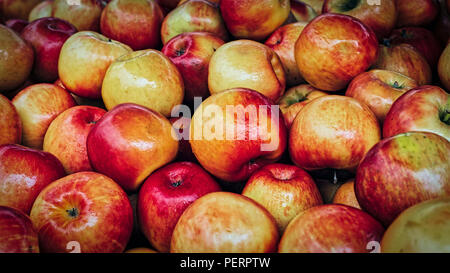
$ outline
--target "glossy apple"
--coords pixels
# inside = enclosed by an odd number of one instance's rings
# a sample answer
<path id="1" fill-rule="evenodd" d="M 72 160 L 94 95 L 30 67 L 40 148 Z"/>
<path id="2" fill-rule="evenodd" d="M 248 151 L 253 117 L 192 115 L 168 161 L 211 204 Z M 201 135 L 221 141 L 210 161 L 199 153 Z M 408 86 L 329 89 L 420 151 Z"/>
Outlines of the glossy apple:
<path id="1" fill-rule="evenodd" d="M 257 91 L 275 102 L 284 92 L 286 84 L 286 78 L 283 66 L 280 59 L 276 53 L 266 45 L 250 40 L 237 40 L 228 43 L 218 48 L 211 58 L 208 73 L 208 85 L 211 94 L 215 94 L 231 88 L 247 88 Z"/>
<path id="2" fill-rule="evenodd" d="M 339 187 L 334 195 L 332 202 L 332 203 L 336 204 L 340 204 L 350 206 L 358 209 L 362 209 L 361 208 L 356 197 L 354 187 L 354 179 L 348 181 L 341 185 Z"/>
<path id="3" fill-rule="evenodd" d="M 96 99 L 101 97 L 101 89 L 104 77 L 107 70 L 110 65 L 115 59 L 132 51 L 130 47 L 121 43 L 110 39 L 105 36 L 95 32 L 89 31 L 81 31 L 71 36 L 64 44 L 61 50 L 58 65 L 58 74 L 60 79 L 66 88 L 77 95 L 88 98 Z"/>
<path id="4" fill-rule="evenodd" d="M 450 43 L 448 43 L 445 49 L 441 55 L 439 59 L 438 66 L 438 74 L 441 81 L 441 82 L 448 92 L 449 90 L 450 92 Z"/>
<path id="5" fill-rule="evenodd" d="M 77 31 L 86 31 L 84 30 L 99 31 L 100 19 L 102 10 L 102 6 L 101 1 L 95 0 L 80 0 L 74 4 L 75 1 L 59 0 L 54 0 L 52 7 L 52 12 L 50 16 L 60 18 L 69 22 L 76 27 Z"/>
<path id="6" fill-rule="evenodd" d="M 12 29 L 18 33 L 20 34 L 22 31 L 29 23 L 28 21 L 20 19 L 11 19 L 7 21 L 6 20 L 5 25 L 8 27 Z"/>
<path id="7" fill-rule="evenodd" d="M 30 218 L 22 212 L 13 208 L 4 206 L 0 206 L 0 253 L 38 253 L 39 251 L 38 236 L 32 225 Z"/>
<path id="8" fill-rule="evenodd" d="M 38 232 L 41 252 L 67 252 L 71 242 L 78 242 L 81 253 L 96 253 L 123 252 L 130 237 L 133 223 L 133 214 L 129 199 L 124 191 L 111 179 L 106 176 L 92 172 L 79 172 L 57 180 L 44 189 L 37 197 L 30 214 L 33 225 Z"/>
<path id="9" fill-rule="evenodd" d="M 34 201 L 41 190 L 50 183 L 66 175 L 65 174 L 63 167 L 56 157 L 49 153 L 29 148 L 14 144 L 0 146 L 0 187 L 3 191 L 0 191 L 0 205 L 12 207 L 22 211 L 26 214 L 29 214 Z"/>
<path id="10" fill-rule="evenodd" d="M 279 235 L 275 221 L 273 217 L 267 210 L 257 203 L 249 198 L 238 194 L 227 192 L 217 192 L 204 195 L 195 201 L 184 211 L 176 225 L 172 237 L 170 251 L 176 253 L 212 252 L 217 253 L 262 253 L 275 251 L 279 240 Z"/>
<path id="11" fill-rule="evenodd" d="M 396 4 L 398 12 L 398 16 L 397 20 L 396 25 L 400 27 L 407 26 L 421 26 L 426 25 L 430 23 L 435 19 L 439 12 L 439 8 L 435 0 L 396 0 Z"/>
<path id="12" fill-rule="evenodd" d="M 0 120 L 0 145 L 7 144 L 20 144 L 22 136 L 22 125 L 20 117 L 17 112 L 14 106 L 9 99 L 4 96 L 0 94 L 0 116 L 2 117 Z"/>
<path id="13" fill-rule="evenodd" d="M 377 39 L 373 31 L 356 18 L 346 15 L 327 13 L 319 16 L 312 20 L 303 30 L 295 45 L 295 58 L 300 72 L 303 77 L 308 83 L 317 88 L 327 91 L 336 91 L 344 88 L 354 77 L 368 69 L 375 61 L 377 57 L 378 45 Z"/>
<path id="14" fill-rule="evenodd" d="M 396 100 L 404 93 L 418 86 L 416 81 L 402 74 L 393 71 L 385 70 L 375 69 L 367 72 L 363 72 L 352 80 L 349 85 L 345 94 L 347 96 L 352 97 L 368 106 L 376 116 L 381 125 L 382 124 L 388 112 L 395 100 Z"/>
<path id="15" fill-rule="evenodd" d="M 31 22 L 37 19 L 43 18 L 46 17 L 51 17 L 52 11 L 53 0 L 45 0 L 35 6 L 30 12 L 28 16 L 28 21 Z"/>
<path id="16" fill-rule="evenodd" d="M 5 19 L 18 19 L 27 20 L 30 12 L 34 7 L 42 1 L 43 0 L 2 0 L 0 2 L 2 14 Z"/>
<path id="17" fill-rule="evenodd" d="M 189 142 L 190 131 L 190 127 L 191 119 L 187 117 L 182 116 L 180 117 L 173 117 L 169 119 L 178 137 L 179 141 L 179 146 L 178 153 L 176 159 L 177 161 L 181 161 L 198 162 L 194 154 L 193 154 L 191 146 Z"/>
<path id="18" fill-rule="evenodd" d="M 367 154 L 359 166 L 356 174 L 355 187 L 356 196 L 361 207 L 387 226 L 403 211 L 409 207 L 418 203 L 435 198 L 449 196 L 450 192 L 450 149 L 450 142 L 438 135 L 426 132 L 409 132 L 380 140 Z"/>
<path id="19" fill-rule="evenodd" d="M 291 9 L 291 13 L 297 22 L 308 22 L 315 18 L 318 14 L 317 13 L 312 6 L 300 0 L 291 0 L 290 3 Z"/>
<path id="20" fill-rule="evenodd" d="M 110 66 L 106 72 L 101 90 L 101 94 L 106 108 L 109 110 L 121 103 L 135 103 L 157 111 L 167 117 L 171 116 L 171 111 L 173 107 L 182 103 L 184 96 L 184 85 L 182 77 L 175 65 L 171 62 L 169 58 L 159 51 L 151 49 L 148 50 L 134 51 L 117 58 Z"/>

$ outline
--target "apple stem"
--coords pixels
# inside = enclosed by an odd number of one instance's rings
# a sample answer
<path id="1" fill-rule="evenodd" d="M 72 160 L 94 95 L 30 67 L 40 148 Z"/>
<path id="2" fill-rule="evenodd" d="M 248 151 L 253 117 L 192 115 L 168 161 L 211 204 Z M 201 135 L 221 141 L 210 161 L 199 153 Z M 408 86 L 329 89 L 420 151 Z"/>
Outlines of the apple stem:
<path id="1" fill-rule="evenodd" d="M 75 218 L 79 215 L 79 212 L 77 208 L 71 208 L 73 209 L 66 210 L 66 211 L 70 217 Z"/>
<path id="2" fill-rule="evenodd" d="M 391 40 L 386 38 L 384 39 L 383 40 L 382 44 L 387 47 L 390 47 L 391 45 Z"/>
<path id="3" fill-rule="evenodd" d="M 171 185 L 176 188 L 177 187 L 181 185 L 183 183 L 181 181 L 177 181 L 171 184 Z"/>
<path id="4" fill-rule="evenodd" d="M 450 111 L 446 109 L 441 116 L 441 121 L 448 125 L 450 125 Z"/>

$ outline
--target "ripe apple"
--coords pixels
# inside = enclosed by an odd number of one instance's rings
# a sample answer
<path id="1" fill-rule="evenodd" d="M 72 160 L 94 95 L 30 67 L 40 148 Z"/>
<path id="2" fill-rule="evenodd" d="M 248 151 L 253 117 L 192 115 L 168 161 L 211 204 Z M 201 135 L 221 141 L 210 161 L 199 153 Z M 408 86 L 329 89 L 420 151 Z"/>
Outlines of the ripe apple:
<path id="1" fill-rule="evenodd" d="M 106 72 L 101 90 L 101 94 L 106 108 L 109 110 L 121 103 L 135 103 L 157 111 L 167 117 L 171 116 L 171 111 L 173 107 L 182 103 L 184 95 L 184 85 L 182 77 L 175 65 L 171 62 L 169 58 L 159 51 L 151 49 L 148 50 L 134 51 L 117 58 L 110 66 Z"/>
<path id="2" fill-rule="evenodd" d="M 420 202 L 440 197 L 450 196 L 450 143 L 444 137 L 428 132 L 410 132 L 383 139 L 375 145 L 367 154 L 359 166 L 356 174 L 355 187 L 356 196 L 361 207 L 387 226 L 405 209 Z"/>
<path id="3" fill-rule="evenodd" d="M 180 117 L 173 117 L 169 119 L 178 137 L 179 141 L 179 146 L 178 153 L 176 159 L 177 161 L 181 161 L 198 162 L 194 154 L 193 154 L 191 146 L 189 142 L 190 128 L 191 119 L 187 117 L 182 116 Z"/>
<path id="4" fill-rule="evenodd" d="M 74 4 L 75 1 L 61 0 L 54 0 L 52 7 L 52 12 L 50 16 L 60 18 L 69 22 L 76 27 L 77 31 L 86 31 L 84 30 L 99 31 L 100 19 L 102 10 L 102 6 L 101 1 L 95 0 L 77 0 L 79 3 Z"/>
<path id="5" fill-rule="evenodd" d="M 94 170 L 104 174 L 112 178 L 127 191 L 135 191 L 145 179 L 148 176 L 155 170 L 173 160 L 177 154 L 178 148 L 178 141 L 172 137 L 174 133 L 170 122 L 163 116 L 157 112 L 138 105 L 129 103 L 118 105 L 103 116 L 92 128 L 87 138 L 87 148 L 88 156 Z"/>
<path id="6" fill-rule="evenodd" d="M 189 104 L 193 104 L 194 97 L 201 97 L 203 99 L 209 96 L 208 81 L 208 69 L 211 57 L 216 50 L 222 45 L 224 44 L 224 41 L 215 35 L 210 33 L 202 32 L 188 32 L 176 36 L 166 43 L 162 49 L 162 52 L 175 64 L 182 76 L 185 88 L 185 93 L 184 100 Z"/>
<path id="7" fill-rule="evenodd" d="M 271 48 L 278 55 L 283 66 L 284 70 L 286 74 L 286 84 L 289 86 L 293 86 L 305 82 L 301 75 L 295 60 L 294 50 L 295 44 L 302 31 L 307 24 L 306 22 L 297 22 L 295 23 L 288 24 L 279 28 L 266 40 L 265 45 Z"/>
<path id="8" fill-rule="evenodd" d="M 37 197 L 30 214 L 33 225 L 38 232 L 41 252 L 66 252 L 71 243 L 75 242 L 79 246 L 82 253 L 96 253 L 123 252 L 130 237 L 133 223 L 133 214 L 129 199 L 124 191 L 111 179 L 106 176 L 92 172 L 79 172 L 57 180 L 45 188 Z"/>
<path id="9" fill-rule="evenodd" d="M 59 57 L 58 68 L 59 78 L 67 89 L 79 96 L 94 99 L 101 98 L 101 88 L 106 71 L 112 62 L 119 57 L 133 51 L 130 47 L 126 45 L 108 38 L 98 33 L 89 31 L 82 31 L 73 35 L 67 39 L 63 46 Z"/>
<path id="10" fill-rule="evenodd" d="M 279 235 L 275 221 L 272 215 L 263 207 L 249 198 L 235 193 L 227 192 L 214 192 L 205 195 L 196 200 L 184 211 L 176 225 L 172 237 L 170 251 L 174 253 L 187 253 L 204 252 L 227 253 L 258 253 L 275 252 L 279 239 Z"/>
<path id="11" fill-rule="evenodd" d="M 327 13 L 319 16 L 312 20 L 303 30 L 295 45 L 295 58 L 300 72 L 303 77 L 308 83 L 317 88 L 327 91 L 336 91 L 344 88 L 354 77 L 368 69 L 375 61 L 377 57 L 378 45 L 377 39 L 373 31 L 356 18 L 347 15 Z"/>
<path id="12" fill-rule="evenodd" d="M 50 123 L 61 113 L 67 109 L 76 105 L 76 103 L 71 95 L 65 90 L 55 85 L 43 83 L 41 84 L 35 84 L 28 87 L 19 92 L 13 99 L 12 102 L 16 109 L 22 121 L 22 141 L 25 146 L 37 149 L 42 149 L 44 136 Z"/>
<path id="13" fill-rule="evenodd" d="M 286 146 L 286 130 L 284 122 L 277 105 L 256 91 L 247 89 L 237 88 L 215 94 L 206 99 L 196 110 L 191 121 L 190 134 L 190 143 L 194 154 L 202 166 L 213 175 L 228 182 L 241 182 L 247 180 L 256 170 L 265 165 L 275 162 L 281 158 Z"/>
<path id="14" fill-rule="evenodd" d="M 39 251 L 38 236 L 32 225 L 30 218 L 22 212 L 13 208 L 4 206 L 0 206 L 0 253 L 38 253 Z"/>
<path id="15" fill-rule="evenodd" d="M 353 179 L 349 181 L 348 181 L 341 185 L 339 187 L 334 195 L 332 202 L 335 204 L 340 204 L 350 206 L 358 209 L 362 209 L 361 208 L 356 197 L 354 187 L 354 179 Z"/>
<path id="16" fill-rule="evenodd" d="M 398 16 L 396 24 L 398 27 L 409 26 L 421 26 L 426 25 L 430 23 L 435 19 L 439 12 L 439 8 L 437 4 L 434 0 L 396 0 L 396 4 L 398 12 Z"/>
<path id="17" fill-rule="evenodd" d="M 292 161 L 298 166 L 308 170 L 331 168 L 354 171 L 368 150 L 380 140 L 380 130 L 378 122 L 374 114 L 365 104 L 361 103 L 355 99 L 349 97 L 334 95 L 320 97 L 313 100 L 304 106 L 295 119 L 290 130 L 289 141 L 289 150 Z"/>
<path id="18" fill-rule="evenodd" d="M 219 3 L 222 16 L 229 31 L 234 37 L 242 39 L 263 40 L 284 23 L 288 17 L 290 12 L 290 0 L 249 0 L 245 1 L 235 0 L 221 0 Z"/>
<path id="19" fill-rule="evenodd" d="M 28 16 L 28 22 L 31 22 L 37 19 L 43 18 L 46 17 L 51 17 L 52 11 L 53 0 L 45 0 L 36 5 L 30 12 Z"/>
<path id="20" fill-rule="evenodd" d="M 38 82 L 54 82 L 58 77 L 58 62 L 61 49 L 65 41 L 72 35 L 77 32 L 76 28 L 68 22 L 58 18 L 47 17 L 45 18 L 37 19 L 24 28 L 21 34 L 22 38 L 33 46 L 35 53 L 34 65 L 31 76 Z"/>
<path id="21" fill-rule="evenodd" d="M 352 16 L 358 19 L 373 30 L 379 40 L 385 38 L 395 26 L 397 18 L 396 0 L 383 0 L 376 4 L 371 3 L 371 1 L 339 0 L 326 0 L 324 1 L 322 13 L 338 13 Z"/>
<path id="22" fill-rule="evenodd" d="M 18 19 L 27 20 L 30 12 L 34 7 L 42 1 L 43 0 L 2 0 L 0 3 L 1 6 L 0 9 L 2 12 L 3 18 L 7 20 L 8 19 Z"/>
<path id="23" fill-rule="evenodd" d="M 100 23 L 100 28 L 103 35 L 128 45 L 134 50 L 139 50 L 153 48 L 157 48 L 161 44 L 160 35 L 161 24 L 164 18 L 163 11 L 156 2 L 147 0 L 113 0 L 106 5 L 102 12 Z"/>
<path id="24" fill-rule="evenodd" d="M 349 85 L 345 94 L 347 96 L 352 97 L 368 106 L 376 116 L 381 125 L 384 121 L 386 116 L 394 101 L 404 93 L 418 86 L 416 81 L 402 74 L 392 71 L 386 70 L 374 69 L 367 72 L 363 72 L 352 80 Z"/>
<path id="25" fill-rule="evenodd" d="M 28 21 L 20 19 L 10 19 L 4 23 L 6 24 L 5 25 L 20 34 L 22 31 L 29 23 Z"/>
<path id="26" fill-rule="evenodd" d="M 12 207 L 18 209 L 27 214 L 29 214 L 34 201 L 41 190 L 50 183 L 66 175 L 65 174 L 63 167 L 56 157 L 49 153 L 25 147 L 15 144 L 0 145 L 0 189 L 0 205 Z"/>
<path id="27" fill-rule="evenodd" d="M 172 38 L 182 33 L 191 32 L 208 32 L 216 35 L 224 41 L 229 41 L 228 33 L 217 5 L 205 0 L 190 0 L 174 9 L 165 17 L 161 27 L 161 36 L 163 44 L 165 44 Z"/>
<path id="28" fill-rule="evenodd" d="M 0 116 L 2 117 L 0 120 L 0 145 L 7 144 L 20 144 L 22 136 L 22 125 L 20 117 L 17 112 L 14 106 L 9 99 L 0 94 Z"/>
<path id="29" fill-rule="evenodd" d="M 440 199 L 440 198 L 422 202 L 407 209 L 401 213 L 387 229 L 381 241 L 381 251 L 387 253 L 397 253 L 401 252 L 412 253 L 450 253 L 450 247 L 450 219 L 448 216 L 450 213 L 450 197 Z"/>
<path id="30" fill-rule="evenodd" d="M 383 226 L 376 220 L 368 214 L 358 209 L 344 205 L 334 204 L 328 204 L 314 207 L 309 209 L 295 217 L 289 224 L 280 241 L 279 248 L 279 252 L 284 253 L 318 253 L 327 252 L 342 253 L 355 252 L 359 253 L 368 251 L 367 247 L 370 242 L 374 241 L 379 242 L 384 232 Z"/>
<path id="31" fill-rule="evenodd" d="M 450 43 L 448 43 L 445 49 L 441 55 L 439 59 L 438 66 L 438 72 L 440 80 L 443 85 L 447 90 L 448 91 L 450 91 Z"/>
<path id="32" fill-rule="evenodd" d="M 302 84 L 288 89 L 283 96 L 279 98 L 278 103 L 282 112 L 287 128 L 290 129 L 294 120 L 299 112 L 303 107 L 314 99 L 320 97 L 324 96 L 328 94 L 317 89 L 307 84 Z"/>
<path id="33" fill-rule="evenodd" d="M 0 92 L 5 93 L 3 92 L 11 91 L 21 86 L 27 79 L 31 72 L 34 58 L 34 52 L 32 46 L 26 42 L 13 30 L 5 26 L 0 24 L 0 49 L 2 53 L 0 57 Z"/>
<path id="34" fill-rule="evenodd" d="M 290 0 L 291 12 L 291 13 L 297 22 L 309 22 L 313 19 L 318 15 L 317 13 L 312 6 L 300 0 Z"/>
<path id="35" fill-rule="evenodd" d="M 383 137 L 385 138 L 411 131 L 423 131 L 437 134 L 445 138 L 450 142 L 450 95 L 442 89 L 436 86 L 427 85 L 416 88 L 409 91 L 400 97 L 392 106 L 386 118 L 383 128 Z"/>
<path id="36" fill-rule="evenodd" d="M 147 178 L 139 192 L 138 203 L 138 216 L 140 227 L 142 231 L 153 246 L 160 252 L 168 252 L 170 249 L 170 243 L 172 236 L 173 230 L 181 215 L 189 205 L 202 196 L 208 193 L 222 190 L 219 185 L 209 174 L 196 164 L 189 162 L 177 162 L 165 166 L 154 173 Z"/>
<path id="37" fill-rule="evenodd" d="M 274 163 L 263 167 L 254 173 L 247 182 L 242 192 L 242 195 L 249 197 L 267 209 L 275 218 L 280 234 L 282 234 L 289 223 L 296 215 L 314 206 L 322 205 L 322 198 L 318 189 L 314 181 L 310 175 L 302 169 L 295 166 L 287 165 L 278 163 Z"/>
<path id="38" fill-rule="evenodd" d="M 265 45 L 252 40 L 237 40 L 228 43 L 218 48 L 211 58 L 208 73 L 208 84 L 211 95 L 232 88 L 246 88 L 254 90 L 264 95 L 275 102 L 284 92 L 286 84 L 286 78 L 283 66 L 279 57 L 272 49 Z"/>

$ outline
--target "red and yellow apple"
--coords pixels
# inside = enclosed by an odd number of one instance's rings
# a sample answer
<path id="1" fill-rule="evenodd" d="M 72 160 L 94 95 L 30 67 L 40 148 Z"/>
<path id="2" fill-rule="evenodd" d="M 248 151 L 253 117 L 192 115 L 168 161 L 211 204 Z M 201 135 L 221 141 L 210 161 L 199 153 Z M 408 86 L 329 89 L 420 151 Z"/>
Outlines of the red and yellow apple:
<path id="1" fill-rule="evenodd" d="M 37 233 L 33 228 L 30 218 L 25 213 L 10 207 L 0 206 L 0 253 L 38 253 L 39 251 L 38 237 Z"/>
<path id="2" fill-rule="evenodd" d="M 438 74 L 441 82 L 448 92 L 449 90 L 450 92 L 450 43 L 448 43 L 445 49 L 442 53 L 439 59 L 438 66 Z"/>
<path id="3" fill-rule="evenodd" d="M 354 179 L 348 181 L 341 185 L 339 187 L 335 193 L 333 198 L 332 203 L 345 205 L 357 208 L 357 209 L 361 209 L 361 208 L 356 197 L 355 191 L 354 188 Z"/>
<path id="4" fill-rule="evenodd" d="M 437 3 L 433 0 L 396 0 L 396 5 L 398 12 L 398 16 L 396 24 L 398 27 L 409 26 L 421 26 L 426 25 L 430 23 L 435 19 L 439 12 L 439 8 Z"/>
<path id="5" fill-rule="evenodd" d="M 102 6 L 101 1 L 95 0 L 76 0 L 76 4 L 74 0 L 54 0 L 52 6 L 52 10 L 51 17 L 60 18 L 67 21 L 76 27 L 77 31 L 86 31 L 84 30 L 99 31 L 100 19 L 102 10 Z"/>
<path id="6" fill-rule="evenodd" d="M 0 123 L 0 145 L 7 144 L 20 144 L 22 136 L 22 123 L 20 117 L 17 112 L 14 106 L 9 99 L 0 94 L 0 117 L 1 115 Z"/>

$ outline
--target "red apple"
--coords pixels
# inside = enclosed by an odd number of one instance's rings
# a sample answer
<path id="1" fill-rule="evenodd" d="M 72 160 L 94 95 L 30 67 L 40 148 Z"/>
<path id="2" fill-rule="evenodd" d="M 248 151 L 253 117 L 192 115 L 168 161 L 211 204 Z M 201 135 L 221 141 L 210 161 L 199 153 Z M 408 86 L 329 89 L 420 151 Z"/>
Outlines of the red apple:
<path id="1" fill-rule="evenodd" d="M 7 21 L 6 20 L 5 25 L 8 27 L 12 29 L 18 33 L 20 34 L 22 31 L 29 23 L 28 21 L 20 19 L 11 19 Z"/>
<path id="2" fill-rule="evenodd" d="M 448 43 L 445 49 L 441 55 L 439 59 L 438 66 L 438 74 L 441 81 L 441 82 L 448 92 L 449 90 L 450 92 L 450 43 Z"/>
<path id="3" fill-rule="evenodd" d="M 318 14 L 317 13 L 312 6 L 300 0 L 290 0 L 291 12 L 297 22 L 308 22 L 315 18 Z"/>
<path id="4" fill-rule="evenodd" d="M 354 188 L 354 179 L 348 181 L 341 185 L 339 187 L 335 193 L 333 197 L 332 203 L 345 205 L 357 208 L 357 209 L 361 209 L 361 208 L 356 197 L 355 191 Z"/>
<path id="5" fill-rule="evenodd" d="M 0 3 L 1 6 L 0 9 L 2 12 L 3 17 L 7 20 L 8 19 L 18 19 L 27 20 L 30 12 L 34 7 L 42 1 L 43 0 L 2 0 Z"/>
<path id="6" fill-rule="evenodd" d="M 30 12 L 28 17 L 28 21 L 31 22 L 37 19 L 43 18 L 46 17 L 51 17 L 52 11 L 53 0 L 45 0 L 35 6 Z"/>
<path id="7" fill-rule="evenodd" d="M 65 20 L 75 26 L 78 31 L 90 30 L 95 31 L 99 31 L 100 19 L 102 10 L 102 6 L 101 1 L 97 0 L 54 0 L 52 7 L 52 11 L 51 16 Z"/>
<path id="8" fill-rule="evenodd" d="M 68 252 L 70 245 L 79 246 L 81 253 L 96 253 L 123 252 L 127 244 L 131 234 L 133 222 L 133 214 L 129 199 L 124 191 L 111 179 L 106 176 L 92 172 L 79 172 L 65 177 L 54 182 L 45 188 L 37 197 L 30 214 L 33 225 L 38 232 L 41 252 Z"/>
<path id="9" fill-rule="evenodd" d="M 49 153 L 29 148 L 14 144 L 0 146 L 0 189 L 0 205 L 8 206 L 18 209 L 27 214 L 29 213 L 36 197 L 43 188 L 52 182 L 66 175 L 65 174 L 63 167 L 56 157 Z"/>
<path id="10" fill-rule="evenodd" d="M 450 143 L 444 138 L 436 134 L 425 132 L 410 132 L 383 139 L 375 145 L 367 154 L 359 166 L 356 174 L 355 187 L 356 196 L 361 207 L 387 226 L 405 209 L 420 202 L 440 197 L 450 196 Z"/>
<path id="11" fill-rule="evenodd" d="M 0 120 L 0 145 L 7 144 L 20 144 L 22 136 L 22 125 L 20 117 L 17 112 L 13 104 L 4 96 L 0 94 L 0 116 L 2 117 Z"/>
<path id="12" fill-rule="evenodd" d="M 190 127 L 191 119 L 187 117 L 182 116 L 180 117 L 173 117 L 169 119 L 178 137 L 179 141 L 179 147 L 177 157 L 176 156 L 177 161 L 183 161 L 198 162 L 194 154 L 193 154 L 191 146 L 189 142 L 190 131 Z"/>
<path id="13" fill-rule="evenodd" d="M 32 225 L 30 218 L 22 212 L 13 208 L 4 206 L 0 206 L 0 253 L 38 253 L 39 251 L 38 236 Z"/>
<path id="14" fill-rule="evenodd" d="M 435 0 L 396 0 L 396 4 L 398 12 L 398 16 L 396 24 L 398 27 L 409 26 L 418 26 L 427 25 L 435 19 L 439 12 L 439 8 Z"/>

